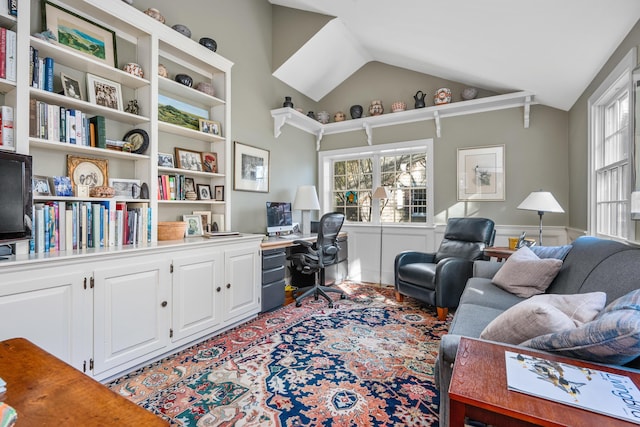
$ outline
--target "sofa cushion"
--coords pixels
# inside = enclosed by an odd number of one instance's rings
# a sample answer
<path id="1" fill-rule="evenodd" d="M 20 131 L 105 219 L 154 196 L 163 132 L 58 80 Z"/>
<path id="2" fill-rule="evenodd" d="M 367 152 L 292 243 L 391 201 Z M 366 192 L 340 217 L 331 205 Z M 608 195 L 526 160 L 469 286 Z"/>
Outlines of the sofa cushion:
<path id="1" fill-rule="evenodd" d="M 640 288 L 627 294 L 615 300 L 599 313 L 594 320 L 572 330 L 538 336 L 521 344 L 529 347 L 595 362 L 613 364 L 625 364 L 640 356 Z"/>
<path id="2" fill-rule="evenodd" d="M 557 259 L 564 260 L 567 255 L 571 249 L 573 245 L 563 245 L 561 246 L 534 246 L 530 247 L 531 251 L 535 254 L 541 259 L 548 258 L 553 258 Z"/>
<path id="3" fill-rule="evenodd" d="M 541 259 L 526 246 L 521 248 L 508 258 L 504 265 L 495 275 L 492 280 L 495 285 L 518 296 L 527 298 L 544 292 L 558 273 L 562 265 L 562 261 L 558 259 L 552 258 Z"/>
<path id="4" fill-rule="evenodd" d="M 491 322 L 481 333 L 480 338 L 490 340 L 512 344 L 519 344 L 527 340 L 541 335 L 573 329 L 593 319 L 605 305 L 606 294 L 602 292 L 571 295 L 554 295 L 548 294 L 536 295 L 511 307 Z"/>
<path id="5" fill-rule="evenodd" d="M 474 304 L 480 306 L 497 309 L 503 311 L 524 300 L 524 299 L 500 288 L 493 284 L 490 279 L 472 277 L 468 280 L 464 291 L 460 300 L 460 304 Z"/>

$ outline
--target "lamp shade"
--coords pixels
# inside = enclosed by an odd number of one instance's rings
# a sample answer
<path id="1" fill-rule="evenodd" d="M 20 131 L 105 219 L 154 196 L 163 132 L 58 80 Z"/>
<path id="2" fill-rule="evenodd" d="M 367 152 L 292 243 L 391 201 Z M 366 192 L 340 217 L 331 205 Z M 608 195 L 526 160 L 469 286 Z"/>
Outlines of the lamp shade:
<path id="1" fill-rule="evenodd" d="M 373 193 L 372 198 L 375 199 L 387 199 L 390 197 L 390 193 L 388 189 L 386 187 L 380 186 L 378 187 L 377 187 Z"/>
<path id="2" fill-rule="evenodd" d="M 529 210 L 541 212 L 546 212 L 563 213 L 564 211 L 552 194 L 550 192 L 541 190 L 532 192 L 525 199 L 517 208 L 518 209 Z"/>
<path id="3" fill-rule="evenodd" d="M 303 186 L 299 186 L 297 190 L 293 205 L 293 209 L 302 210 L 319 210 L 320 208 L 319 201 L 316 190 L 316 187 L 312 185 L 307 185 Z"/>

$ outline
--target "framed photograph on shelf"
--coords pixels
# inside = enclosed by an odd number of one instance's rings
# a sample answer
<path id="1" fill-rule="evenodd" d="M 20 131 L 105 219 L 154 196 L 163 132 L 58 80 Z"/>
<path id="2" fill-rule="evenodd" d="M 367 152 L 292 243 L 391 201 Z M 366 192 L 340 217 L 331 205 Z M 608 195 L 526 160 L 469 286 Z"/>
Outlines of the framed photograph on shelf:
<path id="1" fill-rule="evenodd" d="M 211 190 L 210 185 L 206 184 L 197 184 L 198 199 L 203 200 L 210 200 L 212 199 L 211 194 Z"/>
<path id="2" fill-rule="evenodd" d="M 457 151 L 457 167 L 458 201 L 505 201 L 505 180 L 504 145 L 493 146 L 468 148 L 459 148 Z"/>
<path id="3" fill-rule="evenodd" d="M 136 179 L 109 178 L 109 186 L 115 189 L 115 197 L 121 198 L 138 199 L 140 196 L 140 180 Z"/>
<path id="4" fill-rule="evenodd" d="M 63 88 L 63 92 L 65 96 L 80 100 L 85 100 L 84 91 L 82 86 L 78 80 L 76 80 L 61 72 L 60 75 Z"/>
<path id="5" fill-rule="evenodd" d="M 201 152 L 194 151 L 177 147 L 175 147 L 175 152 L 176 164 L 177 168 L 179 168 L 194 171 L 202 172 L 202 159 Z"/>
<path id="6" fill-rule="evenodd" d="M 210 230 L 211 224 L 211 214 L 213 214 L 209 211 L 193 211 L 192 214 L 195 215 L 200 215 L 201 217 L 201 221 L 203 225 L 203 231 L 208 232 L 212 230 Z"/>
<path id="7" fill-rule="evenodd" d="M 203 152 L 202 155 L 203 167 L 203 171 L 205 172 L 218 173 L 217 157 L 217 153 L 209 152 Z"/>
<path id="8" fill-rule="evenodd" d="M 170 153 L 158 153 L 158 166 L 161 167 L 165 167 L 174 168 L 175 166 L 174 158 L 174 154 Z"/>
<path id="9" fill-rule="evenodd" d="M 67 173 L 71 180 L 72 186 L 75 194 L 77 194 L 77 187 L 81 185 L 89 188 L 96 186 L 104 186 L 108 184 L 108 160 L 104 159 L 88 158 L 71 155 L 67 155 Z"/>
<path id="10" fill-rule="evenodd" d="M 183 221 L 187 223 L 187 227 L 185 231 L 185 237 L 189 237 L 202 236 L 203 232 L 202 220 L 201 216 L 196 214 L 197 215 L 183 215 Z"/>
<path id="11" fill-rule="evenodd" d="M 203 119 L 199 119 L 199 130 L 202 132 L 214 135 L 221 136 L 221 126 L 220 122 L 211 120 Z"/>
<path id="12" fill-rule="evenodd" d="M 216 201 L 224 201 L 224 186 L 222 185 L 217 185 L 215 186 L 214 187 L 214 196 Z"/>
<path id="13" fill-rule="evenodd" d="M 34 175 L 32 178 L 33 194 L 36 196 L 51 196 L 52 194 L 49 182 L 49 178 L 45 176 Z"/>
<path id="14" fill-rule="evenodd" d="M 48 1 L 42 0 L 42 6 L 43 20 L 42 27 L 44 31 L 49 30 L 56 36 L 58 45 L 74 50 L 96 61 L 104 63 L 112 67 L 116 67 L 117 61 L 115 32 Z"/>
<path id="15" fill-rule="evenodd" d="M 92 103 L 98 105 L 122 111 L 123 109 L 122 92 L 120 83 L 115 82 L 87 73 L 86 77 L 87 81 L 88 100 Z"/>
<path id="16" fill-rule="evenodd" d="M 184 187 L 185 193 L 188 192 L 196 192 L 196 188 L 194 179 L 193 178 L 185 177 L 184 180 Z"/>
<path id="17" fill-rule="evenodd" d="M 70 177 L 66 176 L 54 176 L 49 179 L 50 183 L 50 187 L 52 191 L 53 195 L 58 196 L 69 197 L 73 196 L 73 189 Z"/>
<path id="18" fill-rule="evenodd" d="M 270 155 L 270 151 L 251 146 L 235 141 L 234 154 L 234 189 L 244 191 L 265 192 L 269 192 Z"/>

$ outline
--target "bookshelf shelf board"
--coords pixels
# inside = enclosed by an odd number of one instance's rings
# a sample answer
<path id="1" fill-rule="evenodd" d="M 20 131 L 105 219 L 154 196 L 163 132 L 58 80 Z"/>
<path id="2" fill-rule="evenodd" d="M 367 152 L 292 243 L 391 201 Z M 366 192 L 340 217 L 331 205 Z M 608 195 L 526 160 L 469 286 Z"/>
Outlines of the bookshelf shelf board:
<path id="1" fill-rule="evenodd" d="M 159 198 L 158 203 L 161 204 L 197 204 L 218 205 L 222 205 L 226 203 L 223 201 L 217 201 L 213 199 L 205 200 L 160 200 Z"/>
<path id="2" fill-rule="evenodd" d="M 44 148 L 42 149 L 62 151 L 70 153 L 76 153 L 113 158 L 120 158 L 134 160 L 138 160 L 149 159 L 149 155 L 131 153 L 114 150 L 98 148 L 74 144 L 51 141 L 37 138 L 30 138 L 30 143 L 31 147 Z"/>
<path id="3" fill-rule="evenodd" d="M 159 132 L 160 131 L 190 138 L 206 142 L 224 142 L 225 138 L 221 136 L 214 135 L 187 128 L 177 125 L 160 121 L 159 120 L 158 125 Z"/>
<path id="4" fill-rule="evenodd" d="M 56 42 L 48 42 L 32 36 L 30 39 L 31 46 L 37 49 L 39 57 L 52 57 L 55 63 L 61 63 L 76 70 L 97 75 L 106 79 L 114 81 L 130 88 L 136 89 L 151 85 L 149 80 L 137 77 L 119 69 L 107 65 L 92 59 L 76 51 L 59 46 Z"/>
<path id="5" fill-rule="evenodd" d="M 188 94 L 189 103 L 196 104 L 206 107 L 213 107 L 225 104 L 225 101 L 219 98 L 212 96 L 200 91 L 164 77 L 159 76 L 158 79 L 159 83 L 159 87 L 162 93 L 168 96 L 175 96 L 184 98 Z"/>
<path id="6" fill-rule="evenodd" d="M 151 120 L 147 117 L 133 114 L 127 112 L 105 107 L 85 101 L 43 90 L 34 88 L 30 88 L 30 93 L 33 98 L 52 104 L 63 106 L 66 108 L 74 108 L 91 115 L 101 115 L 107 118 L 116 120 L 120 122 L 136 125 L 143 123 L 147 123 Z"/>
<path id="7" fill-rule="evenodd" d="M 210 178 L 214 177 L 218 177 L 222 178 L 226 175 L 221 173 L 216 173 L 193 171 L 185 169 L 164 167 L 158 167 L 158 172 L 165 174 L 180 174 L 190 176 Z"/>

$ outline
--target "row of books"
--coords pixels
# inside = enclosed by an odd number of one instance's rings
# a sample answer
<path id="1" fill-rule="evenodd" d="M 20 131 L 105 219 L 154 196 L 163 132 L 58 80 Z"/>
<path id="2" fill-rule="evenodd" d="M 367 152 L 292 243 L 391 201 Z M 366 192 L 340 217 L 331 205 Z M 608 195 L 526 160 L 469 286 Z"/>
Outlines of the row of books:
<path id="1" fill-rule="evenodd" d="M 17 48 L 16 41 L 16 32 L 12 30 L 0 27 L 0 78 L 5 79 L 11 82 L 16 82 L 17 67 L 16 66 L 16 52 Z"/>
<path id="2" fill-rule="evenodd" d="M 186 200 L 186 191 L 195 191 L 195 188 L 190 188 L 194 186 L 192 183 L 189 189 L 185 183 L 185 175 L 179 174 L 164 174 L 158 176 L 158 200 Z"/>
<path id="3" fill-rule="evenodd" d="M 14 111 L 13 107 L 9 106 L 0 106 L 0 146 L 5 147 L 15 147 L 14 134 Z"/>
<path id="4" fill-rule="evenodd" d="M 106 120 L 104 116 L 97 115 L 90 117 L 85 113 L 79 110 L 46 103 L 32 98 L 30 102 L 29 136 L 59 142 L 102 148 L 107 148 L 106 127 Z"/>
<path id="5" fill-rule="evenodd" d="M 38 49 L 30 45 L 30 72 L 29 76 L 31 76 L 30 86 L 48 91 L 53 93 L 54 60 L 50 57 L 40 57 Z M 1 51 L 1 45 L 0 47 L 0 53 Z"/>
<path id="6" fill-rule="evenodd" d="M 114 200 L 97 202 L 83 201 L 52 201 L 44 203 L 38 203 L 34 205 L 34 237 L 31 242 L 31 253 L 41 253 L 118 246 L 134 244 L 143 244 L 151 241 L 151 223 L 152 213 L 148 203 L 144 202 L 118 202 Z"/>

